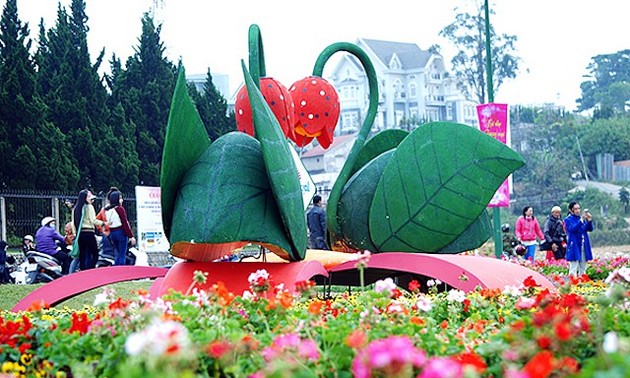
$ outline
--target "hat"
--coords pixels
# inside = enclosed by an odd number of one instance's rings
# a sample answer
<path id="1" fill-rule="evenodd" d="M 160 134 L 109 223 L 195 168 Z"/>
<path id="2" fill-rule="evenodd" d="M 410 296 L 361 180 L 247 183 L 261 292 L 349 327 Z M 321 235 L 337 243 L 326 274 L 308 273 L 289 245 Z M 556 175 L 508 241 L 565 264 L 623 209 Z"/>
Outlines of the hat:
<path id="1" fill-rule="evenodd" d="M 558 211 L 556 212 L 560 212 L 562 211 L 560 207 L 558 206 L 554 206 L 552 207 L 550 212 L 552 213 Z"/>
<path id="2" fill-rule="evenodd" d="M 49 224 L 50 223 L 55 221 L 55 218 L 53 217 L 46 217 L 42 219 L 41 224 L 43 226 L 45 226 Z"/>
<path id="3" fill-rule="evenodd" d="M 32 242 L 34 241 L 34 239 L 32 235 L 25 235 L 23 239 L 24 240 L 28 240 Z"/>

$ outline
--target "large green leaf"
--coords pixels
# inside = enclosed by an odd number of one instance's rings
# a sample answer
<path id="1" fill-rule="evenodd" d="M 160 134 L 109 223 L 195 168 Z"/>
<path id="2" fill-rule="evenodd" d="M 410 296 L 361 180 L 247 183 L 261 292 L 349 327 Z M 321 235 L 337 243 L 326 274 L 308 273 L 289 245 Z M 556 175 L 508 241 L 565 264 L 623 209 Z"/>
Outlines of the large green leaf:
<path id="1" fill-rule="evenodd" d="M 487 211 L 482 211 L 481 215 L 461 234 L 452 242 L 438 251 L 439 253 L 450 254 L 468 251 L 478 248 L 486 242 L 492 235 L 492 226 L 491 217 Z"/>
<path id="2" fill-rule="evenodd" d="M 388 163 L 379 183 L 370 209 L 369 226 L 372 241 L 380 251 L 421 252 L 437 252 L 457 238 L 470 224 L 474 222 L 485 208 L 497 189 L 509 174 L 523 165 L 524 161 L 518 154 L 502 143 L 472 127 L 455 123 L 437 122 L 421 126 L 402 141 Z"/>
<path id="3" fill-rule="evenodd" d="M 384 152 L 397 147 L 403 139 L 409 135 L 407 131 L 399 129 L 388 129 L 380 132 L 375 135 L 366 142 L 359 151 L 357 157 L 350 175 L 351 176 L 369 162 Z"/>
<path id="4" fill-rule="evenodd" d="M 276 202 L 271 189 L 263 159 L 260 143 L 252 137 L 240 132 L 231 132 L 217 139 L 194 164 L 183 179 L 175 207 L 170 243 L 175 243 L 179 241 L 201 243 L 222 243 L 240 241 L 252 241 L 276 245 L 287 252 L 291 250 L 291 245 L 284 229 Z"/>
<path id="5" fill-rule="evenodd" d="M 370 238 L 369 229 L 369 212 L 371 204 L 371 198 L 373 198 L 380 178 L 385 168 L 387 163 L 395 151 L 393 149 L 383 153 L 363 166 L 357 173 L 353 175 L 344 188 L 338 206 L 338 213 L 339 225 L 341 229 L 341 235 L 347 244 L 357 249 L 378 252 L 378 250 L 373 244 Z"/>
<path id="6" fill-rule="evenodd" d="M 296 261 L 304 259 L 307 246 L 307 234 L 302 195 L 296 167 L 291 155 L 290 147 L 275 116 L 267 104 L 264 98 L 242 62 L 242 66 L 253 115 L 255 134 L 261 144 L 263 159 L 267 170 L 267 174 L 284 224 L 292 246 L 289 252 L 291 260 Z"/>
<path id="7" fill-rule="evenodd" d="M 180 68 L 177 82 L 172 100 L 165 137 L 161 167 L 160 183 L 161 189 L 161 204 L 162 218 L 165 235 L 170 239 L 174 207 L 178 190 L 185 174 L 208 147 L 210 143 L 206 130 L 200 118 L 196 108 L 189 96 L 187 89 L 184 69 Z"/>

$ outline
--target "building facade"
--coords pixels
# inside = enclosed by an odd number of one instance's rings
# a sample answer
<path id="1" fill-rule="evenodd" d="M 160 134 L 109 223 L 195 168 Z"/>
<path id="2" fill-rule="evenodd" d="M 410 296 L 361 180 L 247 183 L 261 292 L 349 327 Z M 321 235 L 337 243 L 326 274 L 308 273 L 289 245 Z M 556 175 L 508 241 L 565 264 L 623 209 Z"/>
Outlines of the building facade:
<path id="1" fill-rule="evenodd" d="M 393 42 L 359 38 L 356 43 L 370 58 L 374 66 L 377 77 L 379 90 L 378 113 L 373 126 L 373 132 L 393 128 L 400 128 L 410 130 L 428 121 L 452 121 L 477 126 L 476 103 L 466 100 L 458 89 L 455 81 L 446 70 L 443 57 L 437 53 L 423 50 L 413 43 Z M 340 134 L 357 132 L 367 114 L 369 103 L 369 87 L 367 77 L 359 60 L 352 55 L 346 54 L 339 61 L 328 79 L 333 83 L 340 97 L 341 112 L 338 126 L 336 132 Z"/>

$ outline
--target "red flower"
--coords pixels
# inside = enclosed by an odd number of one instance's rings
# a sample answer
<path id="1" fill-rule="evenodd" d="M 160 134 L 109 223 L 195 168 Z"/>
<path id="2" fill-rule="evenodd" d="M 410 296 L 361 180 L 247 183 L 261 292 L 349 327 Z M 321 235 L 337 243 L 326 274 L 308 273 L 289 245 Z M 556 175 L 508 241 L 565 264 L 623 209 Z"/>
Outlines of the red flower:
<path id="1" fill-rule="evenodd" d="M 463 302 L 464 308 L 463 307 L 464 312 L 469 312 L 469 310 L 471 302 L 467 297 Z"/>
<path id="2" fill-rule="evenodd" d="M 408 285 L 408 289 L 410 292 L 414 292 L 419 291 L 420 287 L 421 289 L 421 285 L 417 280 L 413 279 L 415 280 L 411 280 Z"/>
<path id="3" fill-rule="evenodd" d="M 22 355 L 23 354 L 26 353 L 27 350 L 31 349 L 32 346 L 31 343 L 24 343 L 20 345 L 18 349 Z"/>
<path id="4" fill-rule="evenodd" d="M 549 348 L 551 344 L 551 340 L 549 337 L 545 336 L 542 336 L 538 338 L 537 341 L 538 346 L 542 349 L 547 349 Z"/>
<path id="5" fill-rule="evenodd" d="M 538 353 L 525 365 L 523 370 L 527 373 L 529 377 L 544 378 L 549 376 L 553 370 L 554 365 L 553 356 L 550 351 L 545 350 Z"/>
<path id="6" fill-rule="evenodd" d="M 448 320 L 443 320 L 441 324 L 440 323 L 440 327 L 443 329 L 446 329 L 448 326 Z"/>
<path id="7" fill-rule="evenodd" d="M 454 356 L 454 359 L 459 362 L 463 365 L 468 365 L 473 367 L 478 374 L 483 374 L 487 368 L 487 365 L 482 357 L 477 354 L 473 352 L 465 352 Z"/>
<path id="8" fill-rule="evenodd" d="M 217 341 L 215 340 L 206 347 L 206 351 L 208 355 L 216 359 L 219 359 L 228 352 L 230 351 L 231 347 L 231 346 L 228 342 L 222 341 Z"/>
<path id="9" fill-rule="evenodd" d="M 532 276 L 528 276 L 523 282 L 525 287 L 532 288 L 539 286 L 533 278 Z"/>
<path id="10" fill-rule="evenodd" d="M 559 340 L 564 341 L 570 339 L 571 335 L 571 330 L 570 325 L 566 322 L 561 322 L 555 325 L 555 333 Z"/>
<path id="11" fill-rule="evenodd" d="M 82 313 L 78 314 L 76 313 L 72 313 L 72 325 L 68 331 L 69 333 L 78 332 L 83 335 L 88 332 L 88 329 L 92 322 L 88 319 L 87 313 Z"/>

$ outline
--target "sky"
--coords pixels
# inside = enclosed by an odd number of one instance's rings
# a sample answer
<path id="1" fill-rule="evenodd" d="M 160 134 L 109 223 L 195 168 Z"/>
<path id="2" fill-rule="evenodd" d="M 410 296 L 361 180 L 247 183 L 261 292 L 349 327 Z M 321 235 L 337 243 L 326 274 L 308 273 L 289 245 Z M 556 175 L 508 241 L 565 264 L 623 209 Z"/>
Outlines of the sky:
<path id="1" fill-rule="evenodd" d="M 141 17 L 146 12 L 154 12 L 156 22 L 162 24 L 161 37 L 166 48 L 165 55 L 175 63 L 181 58 L 187 74 L 205 74 L 209 67 L 213 74 L 230 75 L 230 90 L 235 91 L 242 80 L 240 61 L 248 59 L 248 29 L 251 24 L 258 24 L 262 35 L 267 75 L 276 78 L 288 87 L 294 82 L 311 74 L 318 55 L 327 46 L 336 42 L 354 42 L 360 38 L 416 43 L 422 50 L 438 43 L 450 71 L 450 60 L 456 51 L 450 43 L 438 35 L 440 30 L 453 21 L 456 14 L 455 8 L 471 10 L 476 8 L 474 0 L 390 0 L 382 2 L 371 2 L 351 0 L 322 0 L 306 2 L 291 0 L 227 0 L 222 2 L 205 0 L 85 0 L 89 31 L 88 40 L 92 61 L 104 47 L 108 61 L 113 52 L 124 61 L 131 55 L 141 33 Z M 523 60 L 517 78 L 505 82 L 495 94 L 495 101 L 524 105 L 537 105 L 553 103 L 565 106 L 567 110 L 575 110 L 586 68 L 593 56 L 611 53 L 630 48 L 630 2 L 626 0 L 496 0 L 489 3 L 495 14 L 489 18 L 497 33 L 515 34 L 518 38 L 516 54 Z M 69 8 L 71 0 L 18 0 L 18 13 L 21 20 L 29 23 L 32 39 L 37 37 L 39 20 L 43 17 L 46 28 L 54 26 L 58 4 Z M 325 66 L 324 77 L 332 69 L 338 53 Z M 6 1 L 0 0 L 3 7 Z"/>

